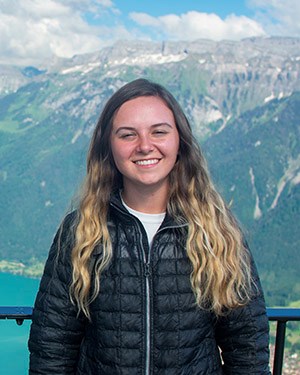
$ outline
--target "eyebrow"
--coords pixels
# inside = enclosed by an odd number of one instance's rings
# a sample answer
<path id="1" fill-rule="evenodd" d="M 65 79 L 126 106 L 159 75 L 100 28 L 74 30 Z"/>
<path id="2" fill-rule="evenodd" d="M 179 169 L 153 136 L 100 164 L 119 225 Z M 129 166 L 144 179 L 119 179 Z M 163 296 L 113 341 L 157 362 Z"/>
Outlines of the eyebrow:
<path id="1" fill-rule="evenodd" d="M 169 128 L 173 128 L 173 126 L 171 124 L 164 122 L 160 123 L 159 123 L 151 125 L 150 128 L 155 128 L 163 126 L 168 126 Z M 115 132 L 116 135 L 119 131 L 126 130 L 135 131 L 136 129 L 135 127 L 127 126 L 122 126 L 118 128 Z"/>

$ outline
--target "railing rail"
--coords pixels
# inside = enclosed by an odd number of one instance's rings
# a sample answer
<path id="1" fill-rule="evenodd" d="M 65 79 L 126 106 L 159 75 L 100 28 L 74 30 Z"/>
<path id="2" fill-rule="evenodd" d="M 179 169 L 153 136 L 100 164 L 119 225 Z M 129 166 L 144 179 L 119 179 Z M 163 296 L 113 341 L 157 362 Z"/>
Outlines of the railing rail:
<path id="1" fill-rule="evenodd" d="M 22 325 L 24 321 L 25 320 L 30 320 L 32 316 L 33 307 L 21 306 L 0 306 L 0 319 L 5 319 L 16 320 L 17 325 Z"/>
<path id="2" fill-rule="evenodd" d="M 282 373 L 284 353 L 285 342 L 286 326 L 287 321 L 300 321 L 300 308 L 267 308 L 267 313 L 269 321 L 276 321 L 277 323 L 275 343 L 275 348 L 273 364 L 273 375 L 281 375 Z M 24 320 L 30 320 L 32 315 L 32 307 L 28 307 L 20 306 L 16 307 L 6 306 L 0 306 L 0 319 L 11 319 L 15 320 L 18 325 L 22 324 Z"/>

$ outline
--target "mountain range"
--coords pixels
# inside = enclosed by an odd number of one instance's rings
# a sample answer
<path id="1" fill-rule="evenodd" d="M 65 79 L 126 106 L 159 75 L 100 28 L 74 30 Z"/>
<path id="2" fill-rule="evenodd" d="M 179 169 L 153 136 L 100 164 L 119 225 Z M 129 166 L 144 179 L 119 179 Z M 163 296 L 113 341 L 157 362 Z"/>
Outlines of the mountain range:
<path id="1" fill-rule="evenodd" d="M 0 66 L 0 260 L 20 265 L 23 273 L 44 262 L 55 231 L 74 198 L 85 172 L 85 158 L 90 137 L 102 108 L 111 94 L 128 81 L 140 77 L 145 77 L 158 82 L 167 87 L 179 101 L 191 122 L 195 134 L 207 158 L 213 179 L 241 223 L 258 266 L 269 305 L 283 305 L 300 299 L 299 265 L 300 261 L 298 228 L 300 200 L 299 194 L 300 172 L 299 137 L 300 99 L 300 38 L 252 38 L 237 42 L 200 40 L 193 42 L 161 42 L 121 41 L 96 53 L 75 56 L 71 59 L 54 59 L 35 67 L 17 66 Z"/>

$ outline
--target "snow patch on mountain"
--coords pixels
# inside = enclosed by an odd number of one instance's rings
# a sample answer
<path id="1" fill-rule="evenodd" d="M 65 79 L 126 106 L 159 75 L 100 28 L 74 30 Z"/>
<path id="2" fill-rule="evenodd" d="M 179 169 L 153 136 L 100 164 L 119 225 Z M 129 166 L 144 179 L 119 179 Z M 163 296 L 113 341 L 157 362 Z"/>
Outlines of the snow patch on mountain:
<path id="1" fill-rule="evenodd" d="M 80 129 L 76 131 L 71 141 L 71 144 L 74 144 L 80 136 L 82 134 L 82 130 Z"/>
<path id="2" fill-rule="evenodd" d="M 62 75 L 68 74 L 80 72 L 82 74 L 87 74 L 93 70 L 100 67 L 101 66 L 101 62 L 98 62 L 94 63 L 90 63 L 82 65 L 78 65 L 68 68 L 62 70 L 61 73 Z"/>
<path id="3" fill-rule="evenodd" d="M 176 55 L 171 54 L 167 55 L 157 54 L 142 54 L 138 56 L 131 57 L 131 56 L 124 57 L 121 59 L 116 59 L 112 61 L 110 61 L 109 65 L 134 65 L 143 66 L 159 64 L 164 64 L 174 62 L 178 62 L 184 60 L 187 56 L 187 54 L 181 53 L 179 54 L 174 54 Z"/>
<path id="4" fill-rule="evenodd" d="M 63 75 L 75 73 L 87 74 L 96 69 L 102 66 L 104 69 L 108 69 L 107 74 L 111 76 L 117 76 L 118 72 L 108 70 L 112 67 L 125 65 L 128 66 L 145 66 L 170 63 L 175 62 L 179 62 L 185 59 L 189 55 L 186 53 L 181 51 L 176 53 L 169 53 L 167 54 L 160 50 L 159 52 L 153 50 L 153 48 L 149 50 L 124 48 L 126 50 L 119 49 L 118 53 L 114 49 L 106 55 L 98 56 L 96 61 L 84 61 L 81 59 L 72 62 L 74 65 L 63 68 L 60 72 Z M 96 54 L 94 57 L 88 56 L 92 59 L 96 58 Z"/>
<path id="5" fill-rule="evenodd" d="M 282 193 L 289 182 L 290 182 L 294 185 L 300 183 L 300 155 L 298 155 L 297 159 L 289 159 L 288 163 L 288 167 L 285 171 L 284 174 L 279 181 L 277 185 L 277 192 L 275 197 L 271 205 L 270 209 L 274 209 L 277 205 L 279 199 Z"/>
<path id="6" fill-rule="evenodd" d="M 257 191 L 255 184 L 255 177 L 252 166 L 251 168 L 250 166 L 249 172 L 252 188 L 253 195 L 255 196 L 255 205 L 254 209 L 253 218 L 256 220 L 262 217 L 262 212 L 259 205 L 260 203 L 259 197 Z"/>
<path id="7" fill-rule="evenodd" d="M 291 180 L 292 185 L 295 185 L 300 184 L 300 172 L 298 172 L 296 176 Z"/>
<path id="8" fill-rule="evenodd" d="M 272 92 L 272 94 L 264 99 L 264 103 L 266 103 L 276 98 L 275 97 L 275 96 Z"/>
<path id="9" fill-rule="evenodd" d="M 259 140 L 257 141 L 256 141 L 254 146 L 257 147 L 261 145 L 261 141 Z"/>
<path id="10" fill-rule="evenodd" d="M 223 122 L 219 129 L 216 131 L 216 135 L 217 134 L 221 132 L 225 129 L 228 122 L 231 118 L 231 115 L 228 115 L 224 120 L 223 118 Z"/>

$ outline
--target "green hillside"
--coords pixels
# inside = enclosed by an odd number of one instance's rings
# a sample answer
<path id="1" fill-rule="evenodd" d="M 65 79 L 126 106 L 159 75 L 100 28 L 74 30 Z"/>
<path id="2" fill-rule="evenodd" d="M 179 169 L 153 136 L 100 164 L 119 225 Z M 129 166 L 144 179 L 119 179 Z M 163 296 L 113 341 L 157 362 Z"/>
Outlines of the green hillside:
<path id="1" fill-rule="evenodd" d="M 244 229 L 257 263 L 266 292 L 267 301 L 269 305 L 285 305 L 288 301 L 299 300 L 300 294 L 300 251 L 299 221 L 300 215 L 300 188 L 299 184 L 300 162 L 300 128 L 299 124 L 300 112 L 300 94 L 296 93 L 288 98 L 274 101 L 246 113 L 234 120 L 220 133 L 210 138 L 203 146 L 208 157 L 214 179 L 239 219 Z"/>

